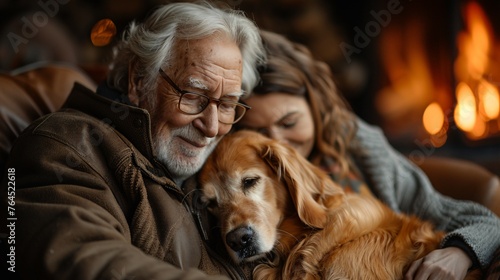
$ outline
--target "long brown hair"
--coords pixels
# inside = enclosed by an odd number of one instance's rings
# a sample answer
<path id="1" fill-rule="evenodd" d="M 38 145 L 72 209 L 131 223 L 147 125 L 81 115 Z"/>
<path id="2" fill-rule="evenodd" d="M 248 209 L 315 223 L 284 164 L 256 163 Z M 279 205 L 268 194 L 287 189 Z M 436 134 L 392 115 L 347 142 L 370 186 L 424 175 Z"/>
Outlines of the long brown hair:
<path id="1" fill-rule="evenodd" d="M 268 56 L 266 65 L 260 68 L 260 82 L 252 94 L 262 95 L 273 92 L 281 92 L 306 98 L 311 108 L 315 125 L 315 144 L 313 150 L 309 156 L 309 160 L 318 166 L 325 157 L 330 157 L 337 161 L 343 174 L 348 171 L 350 165 L 347 155 L 347 151 L 353 139 L 356 128 L 355 117 L 345 101 L 338 92 L 329 67 L 326 63 L 314 59 L 311 53 L 305 46 L 290 41 L 283 36 L 267 31 L 260 31 Z"/>

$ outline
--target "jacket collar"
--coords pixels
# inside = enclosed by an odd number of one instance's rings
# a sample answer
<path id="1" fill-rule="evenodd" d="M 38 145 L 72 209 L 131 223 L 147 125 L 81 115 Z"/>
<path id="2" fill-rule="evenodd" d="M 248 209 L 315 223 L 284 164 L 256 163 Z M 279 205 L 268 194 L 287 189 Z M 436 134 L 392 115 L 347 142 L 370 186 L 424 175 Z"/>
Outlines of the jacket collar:
<path id="1" fill-rule="evenodd" d="M 108 99 L 127 105 L 135 107 L 130 101 L 127 94 L 123 93 L 120 91 L 116 89 L 114 89 L 108 86 L 107 82 L 102 82 L 97 88 L 96 93 L 101 96 L 105 97 Z"/>
<path id="2" fill-rule="evenodd" d="M 142 154 L 152 161 L 154 160 L 150 121 L 150 115 L 146 110 L 133 106 L 122 103 L 124 101 L 117 99 L 116 92 L 111 92 L 104 88 L 100 87 L 100 91 L 103 96 L 96 93 L 76 82 L 71 93 L 62 108 L 72 108 L 80 111 L 97 118 L 114 128 L 124 135 Z"/>

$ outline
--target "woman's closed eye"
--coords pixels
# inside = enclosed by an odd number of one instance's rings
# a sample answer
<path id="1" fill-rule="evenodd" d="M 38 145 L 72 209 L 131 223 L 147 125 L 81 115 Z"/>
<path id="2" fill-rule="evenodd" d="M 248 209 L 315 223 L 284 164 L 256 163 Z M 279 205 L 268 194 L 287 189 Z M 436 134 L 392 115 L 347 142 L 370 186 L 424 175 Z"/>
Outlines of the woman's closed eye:
<path id="1" fill-rule="evenodd" d="M 287 120 L 280 123 L 279 125 L 281 128 L 288 129 L 292 128 L 297 124 L 298 120 L 294 119 L 295 120 Z"/>
<path id="2" fill-rule="evenodd" d="M 278 121 L 277 126 L 282 128 L 285 129 L 289 129 L 295 127 L 299 121 L 300 117 L 300 115 L 298 112 L 294 112 L 294 113 L 289 114 L 284 117 Z"/>
<path id="3" fill-rule="evenodd" d="M 293 113 L 289 114 L 279 120 L 273 125 L 275 130 L 276 129 L 287 130 L 292 129 L 296 127 L 300 120 L 300 115 L 297 111 Z M 269 137 L 270 137 L 270 130 L 274 129 L 272 128 L 256 128 L 248 127 L 245 129 L 248 129 L 256 131 L 260 133 Z"/>

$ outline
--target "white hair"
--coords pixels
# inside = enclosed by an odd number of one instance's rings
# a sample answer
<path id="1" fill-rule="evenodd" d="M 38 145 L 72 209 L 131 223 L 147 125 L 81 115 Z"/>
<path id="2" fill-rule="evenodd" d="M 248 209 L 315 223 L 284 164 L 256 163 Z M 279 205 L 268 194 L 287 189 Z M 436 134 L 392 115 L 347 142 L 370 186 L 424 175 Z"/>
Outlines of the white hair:
<path id="1" fill-rule="evenodd" d="M 124 34 L 123 39 L 115 48 L 113 61 L 110 66 L 110 70 L 107 82 L 110 87 L 117 89 L 126 94 L 128 90 L 129 63 L 133 64 L 135 77 L 142 80 L 142 93 L 149 93 L 156 89 L 156 80 L 161 67 L 169 64 L 175 57 L 173 45 L 177 40 L 194 40 L 203 38 L 218 32 L 226 35 L 236 43 L 240 49 L 243 61 L 242 88 L 245 92 L 250 92 L 260 79 L 256 68 L 265 60 L 265 53 L 257 26 L 240 11 L 215 7 L 207 2 L 198 2 L 196 3 L 173 3 L 160 6 L 143 22 L 139 24 L 132 22 Z M 145 97 L 153 102 L 151 94 Z"/>

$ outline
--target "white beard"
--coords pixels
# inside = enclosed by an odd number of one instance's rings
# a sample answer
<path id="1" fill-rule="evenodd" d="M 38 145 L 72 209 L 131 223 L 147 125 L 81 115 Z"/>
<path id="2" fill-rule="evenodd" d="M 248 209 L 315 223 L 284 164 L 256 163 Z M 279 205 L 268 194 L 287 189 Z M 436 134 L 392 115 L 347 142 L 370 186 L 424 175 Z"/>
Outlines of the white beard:
<path id="1" fill-rule="evenodd" d="M 153 136 L 154 141 L 153 146 L 155 152 L 158 158 L 167 168 L 173 178 L 172 179 L 177 182 L 182 181 L 199 171 L 212 151 L 213 151 L 221 137 L 215 138 L 209 138 L 204 136 L 195 128 L 191 125 L 187 125 L 183 127 L 174 129 L 170 131 L 170 135 L 162 135 L 158 133 Z M 206 146 L 202 148 L 193 147 L 193 146 L 180 139 L 179 136 L 193 142 L 206 144 Z"/>

